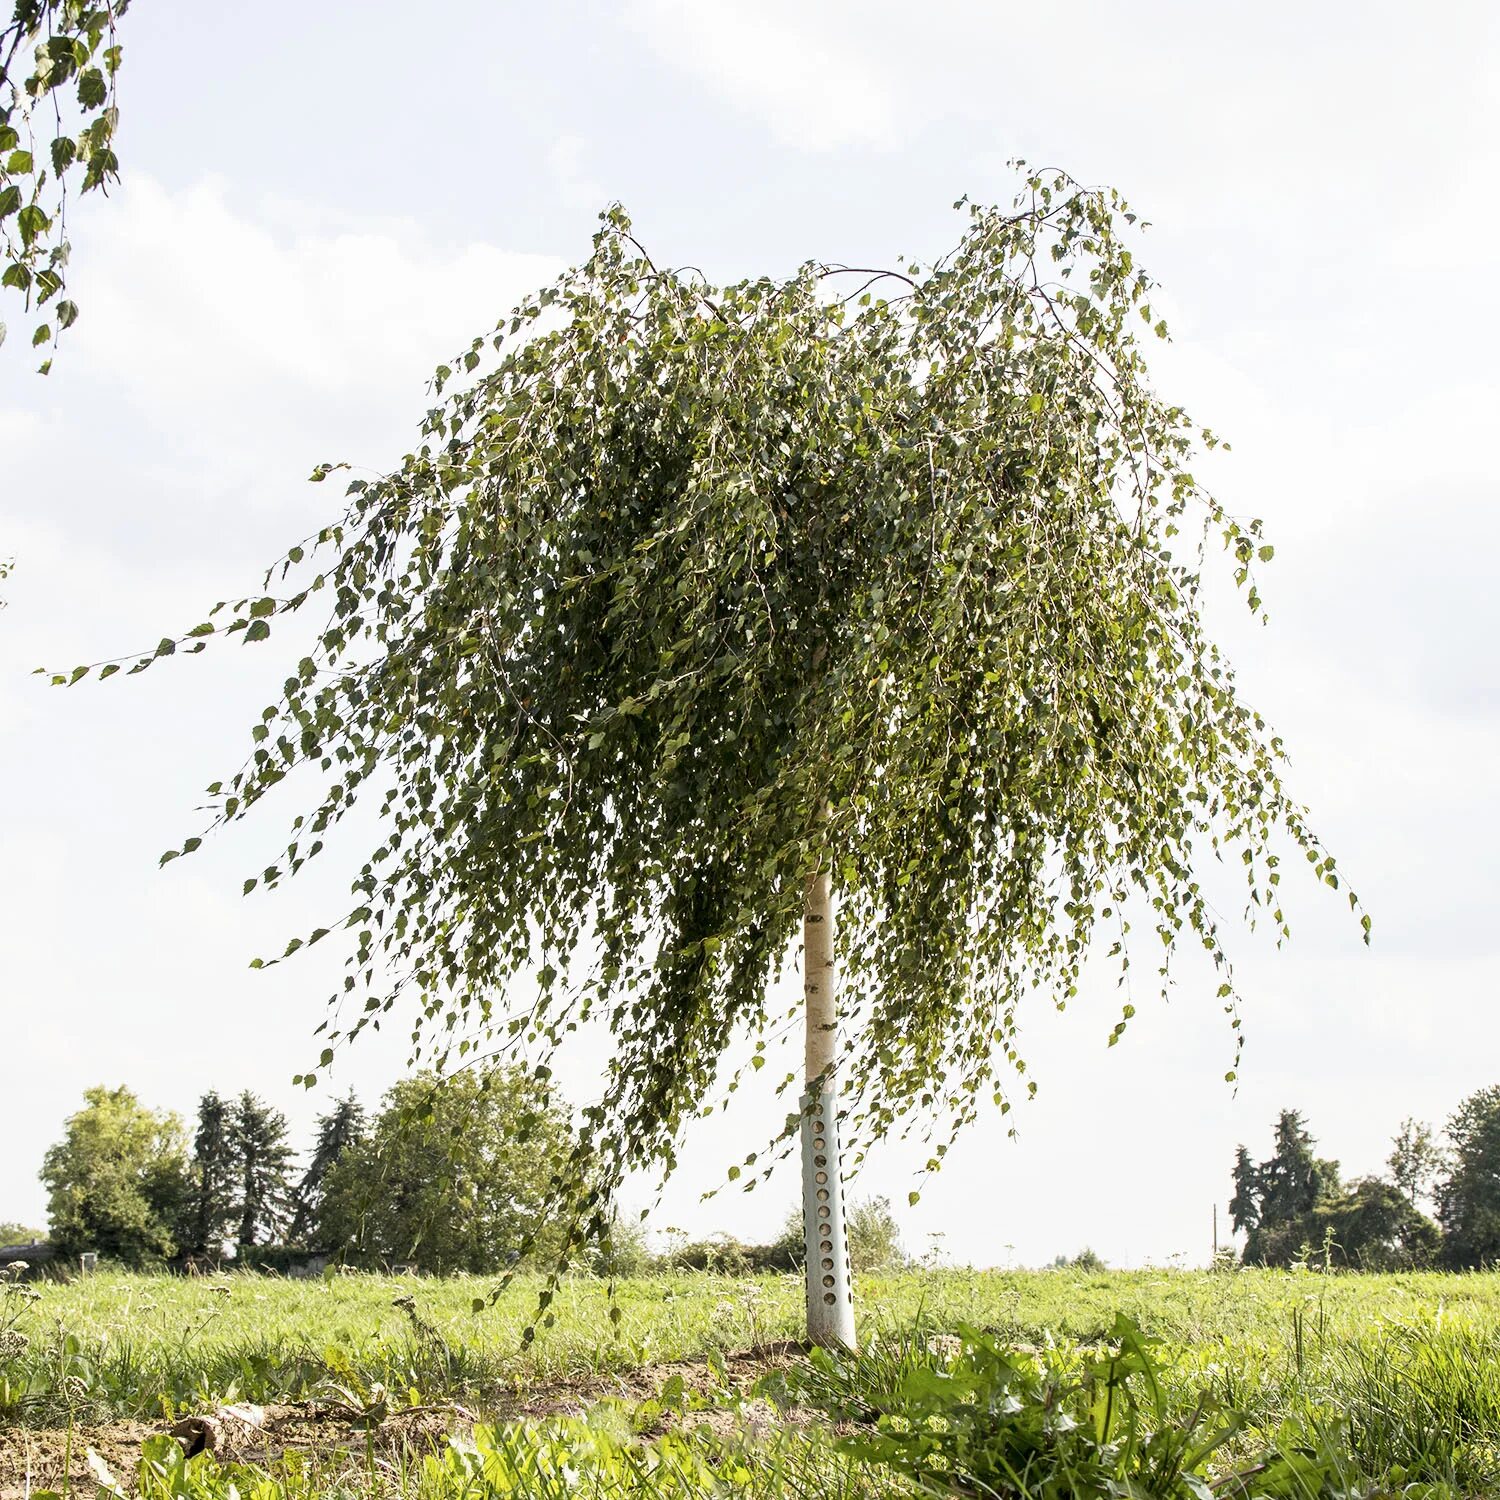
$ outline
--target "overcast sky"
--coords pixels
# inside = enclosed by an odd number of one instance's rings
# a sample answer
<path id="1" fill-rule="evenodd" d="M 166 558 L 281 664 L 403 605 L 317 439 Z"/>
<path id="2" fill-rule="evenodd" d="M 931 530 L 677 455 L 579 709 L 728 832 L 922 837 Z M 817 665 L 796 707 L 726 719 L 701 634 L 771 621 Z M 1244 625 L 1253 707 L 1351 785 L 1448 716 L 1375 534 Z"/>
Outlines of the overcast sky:
<path id="1" fill-rule="evenodd" d="M 302 482 L 317 460 L 389 466 L 412 440 L 431 366 L 586 248 L 598 209 L 623 199 L 653 255 L 724 279 L 819 258 L 865 264 L 942 251 L 960 231 L 954 198 L 1008 199 L 1015 155 L 1118 186 L 1153 224 L 1137 255 L 1162 282 L 1176 341 L 1154 359 L 1159 387 L 1234 443 L 1203 470 L 1234 511 L 1263 515 L 1278 558 L 1264 578 L 1272 624 L 1216 616 L 1252 699 L 1292 747 L 1291 782 L 1375 919 L 1369 951 L 1340 897 L 1293 889 L 1293 944 L 1239 943 L 1248 1043 L 1237 1091 L 1222 1081 L 1233 1043 L 1208 984 L 1145 1005 L 1120 1047 L 1104 1047 L 1119 1001 L 1103 982 L 1062 1015 L 1041 1007 L 1022 1026 L 1038 1099 L 1019 1108 L 1016 1142 L 994 1120 L 975 1130 L 908 1212 L 914 1150 L 884 1149 L 855 1186 L 896 1200 L 909 1246 L 979 1263 L 1038 1262 L 1089 1243 L 1113 1264 L 1205 1258 L 1236 1142 L 1264 1155 L 1275 1111 L 1293 1105 L 1349 1174 L 1379 1169 L 1403 1115 L 1440 1120 L 1471 1090 L 1500 1080 L 1500 882 L 1496 426 L 1500 128 L 1496 7 L 1483 3 L 1051 4 L 667 0 L 543 6 L 452 1 L 422 13 L 391 0 L 240 7 L 139 0 L 125 20 L 120 189 L 76 209 L 72 288 L 83 314 L 44 381 L 21 337 L 0 349 L 0 552 L 18 559 L 0 622 L 0 1218 L 42 1219 L 41 1156 L 91 1083 L 130 1083 L 148 1103 L 189 1113 L 203 1090 L 254 1088 L 288 1111 L 300 1138 L 328 1096 L 294 1090 L 338 955 L 251 973 L 246 964 L 338 906 L 340 883 L 315 870 L 267 900 L 238 894 L 280 826 L 245 827 L 159 873 L 158 854 L 195 830 L 199 789 L 234 766 L 287 667 L 285 647 L 235 648 L 63 693 L 27 674 L 151 644 L 254 585 L 262 565 L 329 516 L 339 489 Z M 694 1136 L 656 1222 L 770 1238 L 795 1195 L 792 1177 L 700 1206 L 698 1194 L 784 1111 L 755 1096 Z M 404 1065 L 404 1036 L 363 1040 L 329 1082 L 375 1100 Z M 575 1098 L 593 1093 L 599 1051 L 585 1046 L 562 1073 Z"/>

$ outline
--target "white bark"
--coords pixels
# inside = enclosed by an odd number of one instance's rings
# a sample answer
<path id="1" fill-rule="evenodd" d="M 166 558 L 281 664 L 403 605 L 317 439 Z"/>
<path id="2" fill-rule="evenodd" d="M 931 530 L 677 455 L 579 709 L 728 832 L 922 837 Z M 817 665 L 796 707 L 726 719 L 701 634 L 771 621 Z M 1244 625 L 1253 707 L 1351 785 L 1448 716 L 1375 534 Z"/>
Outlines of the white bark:
<path id="1" fill-rule="evenodd" d="M 837 1128 L 837 1004 L 834 915 L 829 874 L 822 869 L 808 878 L 804 913 L 804 984 L 806 1015 L 806 1092 L 802 1130 L 804 1229 L 805 1233 L 808 1337 L 814 1345 L 856 1347 L 850 1268 L 846 1243 Z"/>

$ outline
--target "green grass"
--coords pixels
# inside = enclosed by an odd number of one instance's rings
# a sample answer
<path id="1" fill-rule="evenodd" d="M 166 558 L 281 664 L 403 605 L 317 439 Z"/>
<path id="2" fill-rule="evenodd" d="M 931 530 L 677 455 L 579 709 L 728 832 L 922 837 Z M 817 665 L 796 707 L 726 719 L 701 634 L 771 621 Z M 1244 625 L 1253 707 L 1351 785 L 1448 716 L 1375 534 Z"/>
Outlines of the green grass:
<path id="1" fill-rule="evenodd" d="M 731 1278 L 692 1273 L 621 1281 L 611 1302 L 605 1283 L 585 1278 L 564 1282 L 551 1308 L 554 1321 L 525 1349 L 522 1332 L 534 1319 L 539 1282 L 520 1278 L 493 1309 L 474 1315 L 470 1303 L 495 1285 L 487 1279 L 428 1280 L 364 1276 L 309 1282 L 254 1276 L 194 1279 L 106 1274 L 60 1287 L 43 1283 L 17 1325 L 31 1340 L 23 1357 L 0 1367 L 0 1419 L 24 1419 L 27 1397 L 47 1397 L 66 1375 L 84 1381 L 89 1403 L 112 1416 L 158 1415 L 164 1397 L 178 1406 L 221 1394 L 233 1383 L 244 1400 L 298 1399 L 332 1372 L 400 1388 L 413 1361 L 448 1394 L 680 1359 L 799 1335 L 802 1292 L 794 1276 Z M 1331 1276 L 1291 1273 L 925 1271 L 865 1279 L 860 1286 L 861 1325 L 875 1335 L 917 1325 L 941 1332 L 962 1320 L 1025 1343 L 1100 1339 L 1121 1312 L 1177 1348 L 1179 1374 L 1214 1381 L 1234 1400 L 1316 1383 L 1365 1347 L 1439 1329 L 1483 1341 L 1500 1331 L 1500 1275 Z M 395 1299 L 409 1294 L 448 1350 L 442 1370 Z"/>
<path id="2" fill-rule="evenodd" d="M 1319 1478 L 1285 1494 L 1475 1496 L 1500 1493 L 1500 1275 L 1135 1272 L 969 1272 L 949 1270 L 866 1278 L 860 1315 L 875 1365 L 844 1373 L 855 1389 L 891 1376 L 878 1365 L 899 1349 L 925 1360 L 926 1336 L 969 1324 L 1048 1369 L 1087 1368 L 1123 1313 L 1151 1337 L 1163 1402 L 1152 1422 L 1193 1422 L 1207 1406 L 1236 1414 L 1237 1430 L 1214 1463 L 1246 1466 L 1270 1451 L 1317 1456 Z M 379 1384 L 397 1403 L 457 1399 L 484 1415 L 547 1382 L 684 1359 L 798 1335 L 802 1289 L 792 1277 L 728 1278 L 697 1274 L 622 1281 L 612 1299 L 598 1280 L 565 1282 L 531 1345 L 521 1335 L 534 1316 L 539 1283 L 521 1280 L 484 1314 L 469 1309 L 490 1281 L 352 1277 L 306 1283 L 245 1275 L 210 1281 L 112 1274 L 38 1289 L 37 1301 L 8 1300 L 26 1349 L 0 1361 L 0 1425 L 56 1426 L 197 1410 L 223 1400 L 298 1401 L 338 1388 L 361 1398 Z M 544 1454 L 579 1443 L 603 1465 L 599 1494 L 700 1493 L 657 1475 L 651 1489 L 634 1469 L 708 1462 L 715 1475 L 735 1470 L 736 1436 L 621 1438 L 619 1413 L 590 1422 L 497 1430 L 499 1446 L 522 1444 L 538 1474 Z M 837 1492 L 852 1479 L 828 1440 L 790 1430 L 759 1435 L 741 1494 Z M 458 1472 L 478 1461 L 464 1447 L 379 1479 L 402 1493 L 473 1493 Z M 305 1468 L 236 1487 L 275 1500 L 324 1483 Z M 780 1490 L 757 1488 L 778 1464 L 787 1471 Z M 497 1493 L 569 1494 L 538 1483 L 532 1490 L 488 1486 Z M 209 1484 L 206 1465 L 170 1482 Z M 416 1318 L 395 1300 L 415 1298 Z M 673 1447 L 688 1441 L 692 1463 Z"/>

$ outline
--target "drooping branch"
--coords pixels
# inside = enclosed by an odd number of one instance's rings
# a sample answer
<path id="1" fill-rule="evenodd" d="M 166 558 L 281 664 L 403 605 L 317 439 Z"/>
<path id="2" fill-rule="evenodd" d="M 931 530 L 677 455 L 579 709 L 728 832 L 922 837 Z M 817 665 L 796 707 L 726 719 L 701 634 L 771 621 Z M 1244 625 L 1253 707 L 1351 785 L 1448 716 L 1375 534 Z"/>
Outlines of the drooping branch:
<path id="1" fill-rule="evenodd" d="M 117 122 L 115 83 L 123 54 L 115 31 L 131 0 L 19 0 L 12 19 L 0 32 L 0 268 L 0 286 L 18 292 L 27 311 L 53 306 L 32 331 L 32 346 L 53 345 L 78 316 L 77 304 L 63 294 L 70 251 L 66 225 L 70 174 L 80 171 L 83 192 L 104 188 L 119 175 L 113 143 Z M 62 104 L 65 89 L 72 95 L 66 121 Z M 39 368 L 46 374 L 51 364 L 50 354 Z M 6 328 L 0 321 L 0 343 Z"/>

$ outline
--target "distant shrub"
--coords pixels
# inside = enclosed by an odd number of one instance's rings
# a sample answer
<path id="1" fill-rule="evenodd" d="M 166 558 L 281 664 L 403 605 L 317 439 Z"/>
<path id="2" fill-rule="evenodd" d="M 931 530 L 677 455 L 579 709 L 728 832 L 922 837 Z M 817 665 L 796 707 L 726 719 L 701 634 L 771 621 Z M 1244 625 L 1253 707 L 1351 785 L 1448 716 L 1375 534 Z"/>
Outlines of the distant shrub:
<path id="1" fill-rule="evenodd" d="M 647 1274 L 658 1266 L 658 1258 L 651 1252 L 645 1226 L 635 1219 L 617 1219 L 611 1229 L 608 1244 L 590 1242 L 584 1247 L 573 1268 L 593 1275 L 608 1277 L 632 1277 Z"/>
<path id="2" fill-rule="evenodd" d="M 1049 1269 L 1069 1269 L 1087 1272 L 1102 1272 L 1108 1269 L 1107 1262 L 1089 1247 L 1087 1246 L 1071 1257 L 1059 1254 L 1049 1264 Z"/>
<path id="3" fill-rule="evenodd" d="M 721 1233 L 677 1246 L 661 1258 L 665 1269 L 706 1271 L 725 1275 L 741 1275 L 759 1271 L 791 1271 L 800 1267 L 802 1251 L 800 1230 L 794 1245 L 785 1236 L 770 1244 L 745 1243 L 730 1235 Z"/>
<path id="4" fill-rule="evenodd" d="M 856 1273 L 865 1274 L 895 1271 L 909 1264 L 889 1199 L 882 1195 L 852 1202 L 846 1217 L 846 1234 L 852 1267 Z"/>
<path id="5" fill-rule="evenodd" d="M 735 1275 L 756 1272 L 799 1272 L 805 1257 L 802 1211 L 794 1207 L 789 1213 L 780 1236 L 770 1243 L 753 1244 L 722 1233 L 680 1245 L 663 1258 L 672 1269 L 705 1270 Z M 846 1234 L 852 1267 L 857 1275 L 899 1270 L 909 1264 L 889 1199 L 880 1196 L 851 1202 L 846 1215 Z"/>

